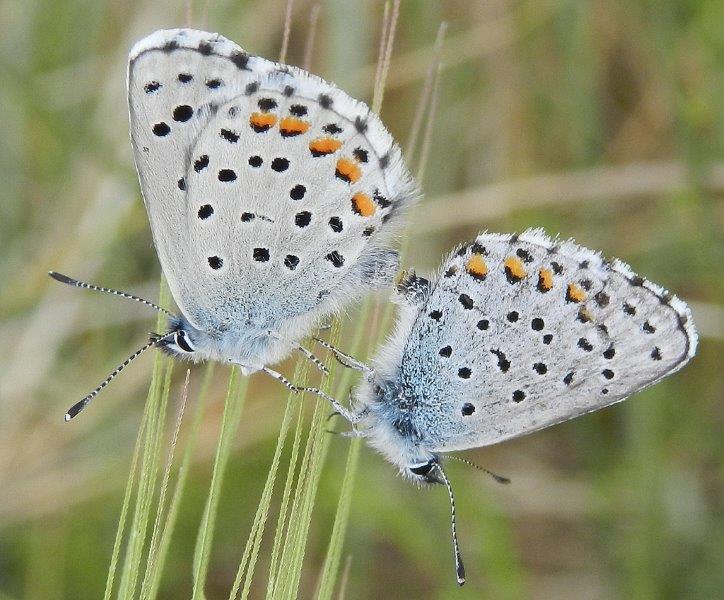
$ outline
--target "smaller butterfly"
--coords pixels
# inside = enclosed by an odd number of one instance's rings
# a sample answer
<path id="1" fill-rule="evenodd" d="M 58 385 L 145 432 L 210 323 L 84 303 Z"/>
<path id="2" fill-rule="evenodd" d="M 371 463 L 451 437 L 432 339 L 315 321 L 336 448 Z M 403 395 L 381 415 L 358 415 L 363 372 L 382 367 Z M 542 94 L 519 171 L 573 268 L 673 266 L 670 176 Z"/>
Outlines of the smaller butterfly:
<path id="1" fill-rule="evenodd" d="M 132 354 L 104 382 L 67 412 L 66 421 L 74 417 L 129 363 L 147 349 L 157 346 L 174 356 L 195 361 L 216 360 L 239 365 L 244 373 L 265 372 L 295 391 L 300 390 L 269 366 L 298 350 L 324 372 L 324 367 L 300 342 L 324 320 L 367 292 L 390 284 L 399 265 L 393 237 L 405 211 L 417 198 L 417 189 L 402 159 L 400 148 L 371 109 L 320 78 L 298 68 L 249 54 L 219 34 L 187 29 L 159 30 L 136 43 L 129 55 L 128 92 L 131 142 L 158 258 L 179 312 L 175 315 L 137 297 L 51 272 L 52 277 L 69 285 L 112 293 L 141 302 L 169 314 L 169 329 Z"/>
<path id="2" fill-rule="evenodd" d="M 437 275 L 429 280 L 410 272 L 402 276 L 397 285 L 400 311 L 394 332 L 369 367 L 320 340 L 342 363 L 365 373 L 354 393 L 352 409 L 340 411 L 353 425 L 353 433 L 363 437 L 413 482 L 445 484 L 449 493 L 452 509 L 453 546 L 458 584 L 466 580 L 457 540 L 453 492 L 442 464 L 442 453 L 485 446 L 512 439 L 615 403 L 683 367 L 696 354 L 697 336 L 688 307 L 678 298 L 639 276 L 621 261 L 606 262 L 600 255 L 570 242 L 551 239 L 540 230 L 529 230 L 520 235 L 480 234 L 472 244 L 461 246 L 446 259 Z M 503 483 L 508 480 L 488 472 Z"/>

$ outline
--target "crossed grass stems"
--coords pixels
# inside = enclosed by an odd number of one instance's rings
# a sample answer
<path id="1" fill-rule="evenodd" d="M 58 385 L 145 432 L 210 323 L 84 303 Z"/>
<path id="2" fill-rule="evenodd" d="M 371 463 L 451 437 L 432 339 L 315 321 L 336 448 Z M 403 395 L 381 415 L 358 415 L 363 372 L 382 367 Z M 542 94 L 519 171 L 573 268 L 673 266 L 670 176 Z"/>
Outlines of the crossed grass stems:
<path id="1" fill-rule="evenodd" d="M 206 406 L 208 392 L 215 369 L 214 363 L 207 364 L 182 446 L 178 442 L 189 394 L 190 374 L 187 370 L 178 411 L 166 446 L 173 361 L 159 352 L 155 359 L 150 386 L 133 451 L 108 572 L 104 598 L 109 600 L 117 586 L 117 598 L 157 598 Z M 279 434 L 264 486 L 228 598 L 248 598 L 253 582 L 257 591 L 260 584 L 254 578 L 266 526 L 275 526 L 270 556 L 265 597 L 273 600 L 297 597 L 313 510 L 321 474 L 331 440 L 328 430 L 329 407 L 325 400 L 291 392 L 287 396 Z M 235 367 L 229 378 L 208 494 L 198 529 L 192 564 L 192 599 L 204 599 L 222 485 L 246 399 L 249 377 L 242 377 Z M 316 599 L 344 596 L 351 562 L 348 556 L 340 578 L 343 548 L 362 439 L 351 438 L 326 555 L 316 581 Z M 407 144 L 408 161 L 412 161 L 417 148 L 417 181 L 422 181 L 430 147 L 440 69 L 440 54 L 446 26 L 440 26 Z M 344 346 L 354 356 L 365 356 L 382 341 L 392 317 L 392 308 L 370 298 L 362 306 L 358 322 L 371 324 L 367 329 L 358 326 Z M 399 0 L 385 2 L 371 108 L 379 114 L 399 16 Z M 352 383 L 352 371 L 340 367 L 328 354 L 324 362 L 329 371 L 320 388 L 338 399 L 345 396 Z M 269 523 L 269 514 L 285 448 L 289 457 L 275 525 Z M 309 69 L 319 8 L 310 12 L 309 31 L 305 47 L 305 67 Z M 310 361 L 303 359 L 296 364 L 292 381 L 306 386 Z M 288 1 L 280 61 L 285 61 L 290 31 L 292 1 Z M 342 331 L 342 323 L 336 318 L 331 325 L 330 342 L 336 346 Z M 167 286 L 161 281 L 160 304 L 167 307 L 172 301 Z M 165 316 L 161 313 L 158 318 L 158 330 L 163 329 Z M 311 418 L 304 406 L 314 401 Z"/>

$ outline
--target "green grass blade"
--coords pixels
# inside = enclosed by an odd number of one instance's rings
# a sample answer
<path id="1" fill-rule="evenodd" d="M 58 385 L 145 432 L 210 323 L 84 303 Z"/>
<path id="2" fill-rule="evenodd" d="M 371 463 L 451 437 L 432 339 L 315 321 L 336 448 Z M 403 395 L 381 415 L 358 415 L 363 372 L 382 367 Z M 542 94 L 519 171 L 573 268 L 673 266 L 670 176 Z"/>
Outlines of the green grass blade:
<path id="1" fill-rule="evenodd" d="M 272 597 L 278 573 L 278 562 L 280 558 L 281 544 L 286 537 L 285 530 L 287 524 L 286 517 L 288 513 L 290 499 L 293 490 L 297 463 L 301 446 L 304 417 L 303 402 L 300 402 L 295 426 L 293 443 L 291 449 L 286 480 L 284 487 L 277 521 L 277 525 L 272 548 L 269 570 L 269 576 L 266 596 L 267 600 Z"/>
<path id="2" fill-rule="evenodd" d="M 159 353 L 156 358 L 151 390 L 148 401 L 150 406 L 140 473 L 133 521 L 130 529 L 126 556 L 119 591 L 119 598 L 130 598 L 134 596 L 142 559 L 150 516 L 150 511 L 155 493 L 155 486 L 160 456 L 161 444 L 170 387 L 171 365 L 169 359 Z"/>
<path id="3" fill-rule="evenodd" d="M 147 402 L 139 428 L 132 457 L 130 470 L 125 490 L 110 562 L 104 595 L 104 600 L 109 600 L 111 596 L 115 579 L 125 527 L 131 502 L 131 498 L 135 482 L 138 469 L 138 464 L 141 452 L 142 442 L 145 438 L 145 432 L 148 415 L 148 404 Z"/>
<path id="4" fill-rule="evenodd" d="M 326 433 L 327 405 L 325 401 L 317 401 L 311 423 L 306 447 L 303 456 L 295 494 L 291 509 L 288 528 L 271 598 L 290 598 L 296 596 L 300 579 L 313 507 L 320 477 L 330 441 L 330 436 Z M 352 371 L 346 368 L 338 378 L 334 393 L 339 398 L 348 389 L 351 382 Z M 359 355 L 366 331 L 365 327 L 357 327 L 351 346 L 351 353 Z M 359 322 L 367 322 L 372 304 L 368 299 L 360 313 Z M 336 326 L 331 335 L 332 344 L 336 344 L 339 337 L 339 330 Z"/>
<path id="5" fill-rule="evenodd" d="M 188 389 L 191 371 L 187 370 L 186 378 L 182 394 L 182 400 L 170 444 L 156 508 L 156 513 L 148 553 L 146 567 L 141 587 L 140 598 L 147 598 L 149 593 L 150 585 L 157 567 L 158 551 L 163 524 L 162 520 L 166 505 L 165 501 L 172 468 L 175 451 L 184 414 L 188 397 Z"/>
<path id="6" fill-rule="evenodd" d="M 155 568 L 152 574 L 147 598 L 155 598 L 158 593 L 159 586 L 175 525 L 178 518 L 180 505 L 186 484 L 191 462 L 203 417 L 208 390 L 215 368 L 215 362 L 207 363 L 201 389 L 199 393 L 189 436 L 185 447 L 184 454 L 179 471 L 161 536 Z"/>
<path id="7" fill-rule="evenodd" d="M 281 457 L 293 416 L 293 410 L 301 401 L 298 395 L 290 392 L 288 396 L 284 414 L 273 458 L 248 540 L 242 556 L 235 580 L 229 596 L 230 600 L 236 598 L 243 579 L 244 586 L 241 592 L 241 599 L 247 598 L 249 592 L 258 555 L 268 515 L 277 474 Z M 295 369 L 294 382 L 304 380 L 309 361 L 299 361 Z"/>
<path id="8" fill-rule="evenodd" d="M 344 540 L 348 521 L 353 494 L 355 478 L 358 466 L 361 444 L 361 438 L 355 438 L 351 441 L 345 468 L 345 472 L 342 484 L 334 523 L 327 552 L 323 566 L 319 589 L 317 596 L 318 600 L 331 599 L 340 565 Z"/>
<path id="9" fill-rule="evenodd" d="M 242 377 L 235 367 L 231 374 L 222 419 L 221 430 L 214 463 L 211 484 L 203 516 L 199 528 L 194 556 L 193 592 L 191 597 L 195 600 L 204 597 L 203 590 L 209 563 L 215 523 L 220 493 L 224 475 L 245 401 L 248 382 L 248 377 Z"/>

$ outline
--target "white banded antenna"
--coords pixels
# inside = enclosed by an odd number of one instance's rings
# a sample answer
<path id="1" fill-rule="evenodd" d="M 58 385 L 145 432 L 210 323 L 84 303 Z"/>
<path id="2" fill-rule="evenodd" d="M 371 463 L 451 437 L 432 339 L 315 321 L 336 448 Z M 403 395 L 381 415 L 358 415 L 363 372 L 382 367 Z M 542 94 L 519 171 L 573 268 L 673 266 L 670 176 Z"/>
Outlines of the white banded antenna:
<path id="1" fill-rule="evenodd" d="M 494 479 L 497 483 L 504 484 L 510 484 L 511 480 L 504 476 L 499 475 L 494 472 L 480 466 L 464 458 L 452 455 L 447 455 L 445 459 L 451 459 L 465 464 L 483 472 L 487 474 Z"/>
<path id="2" fill-rule="evenodd" d="M 55 280 L 70 286 L 101 292 L 108 293 L 141 303 L 167 315 L 173 317 L 172 313 L 152 302 L 131 294 L 117 290 L 83 282 L 57 272 L 49 271 L 48 275 Z"/>
<path id="3" fill-rule="evenodd" d="M 457 583 L 461 587 L 465 582 L 465 570 L 459 547 L 456 524 L 456 515 L 455 502 L 451 484 L 440 464 L 436 462 L 435 466 L 440 476 L 442 483 L 446 486 L 449 496 L 451 511 L 451 530 L 455 562 Z"/>
<path id="4" fill-rule="evenodd" d="M 69 421 L 82 411 L 120 372 L 134 360 L 143 353 L 150 348 L 157 345 L 161 342 L 174 336 L 177 332 L 174 330 L 162 336 L 153 336 L 151 340 L 132 354 L 110 373 L 108 377 L 90 393 L 81 400 L 72 406 L 66 413 L 64 418 L 66 422 Z"/>

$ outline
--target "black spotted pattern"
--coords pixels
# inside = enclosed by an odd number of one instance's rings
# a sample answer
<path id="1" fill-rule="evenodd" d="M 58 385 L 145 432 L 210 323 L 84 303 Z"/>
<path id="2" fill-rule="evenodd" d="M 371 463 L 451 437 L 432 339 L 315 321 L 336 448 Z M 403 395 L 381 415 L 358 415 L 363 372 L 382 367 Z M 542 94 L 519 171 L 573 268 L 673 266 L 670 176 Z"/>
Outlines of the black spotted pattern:
<path id="1" fill-rule="evenodd" d="M 197 159 L 194 163 L 194 170 L 198 173 L 205 169 L 209 164 L 209 155 L 203 155 Z"/>
<path id="2" fill-rule="evenodd" d="M 277 157 L 272 160 L 271 165 L 272 170 L 278 172 L 282 172 L 288 169 L 289 165 L 289 160 L 285 158 L 281 157 Z"/>
<path id="3" fill-rule="evenodd" d="M 497 349 L 491 349 L 490 352 L 496 356 L 498 360 L 497 361 L 497 365 L 499 369 L 503 372 L 507 372 L 512 364 L 508 361 L 505 354 L 501 350 Z"/>
<path id="4" fill-rule="evenodd" d="M 236 180 L 237 176 L 234 170 L 228 169 L 221 169 L 218 173 L 218 180 L 222 182 L 232 182 Z"/>
<path id="5" fill-rule="evenodd" d="M 212 214 L 213 216 L 214 211 L 213 207 L 209 204 L 205 204 L 200 207 L 198 211 L 198 218 L 203 220 L 208 219 Z"/>
<path id="6" fill-rule="evenodd" d="M 222 128 L 220 131 L 220 137 L 221 137 L 230 143 L 237 143 L 239 139 L 239 134 L 234 131 L 228 129 Z"/>
<path id="7" fill-rule="evenodd" d="M 337 251 L 335 250 L 324 257 L 336 268 L 342 267 L 345 261 L 344 257 Z"/>
<path id="8" fill-rule="evenodd" d="M 260 262 L 265 262 L 269 261 L 270 257 L 270 251 L 266 248 L 253 248 L 253 260 Z"/>
<path id="9" fill-rule="evenodd" d="M 473 308 L 474 304 L 473 300 L 468 295 L 463 293 L 464 294 L 460 294 L 458 299 L 461 305 L 467 310 L 469 310 Z"/>
<path id="10" fill-rule="evenodd" d="M 533 369 L 540 375 L 543 375 L 547 373 L 547 367 L 544 363 L 540 362 L 538 362 L 533 365 Z"/>
<path id="11" fill-rule="evenodd" d="M 171 130 L 168 124 L 164 122 L 159 122 L 154 125 L 152 129 L 154 135 L 160 137 L 164 137 L 169 134 Z"/>
<path id="12" fill-rule="evenodd" d="M 306 186 L 298 184 L 291 189 L 289 194 L 291 199 L 295 200 L 299 200 L 303 199 L 306 193 Z"/>
<path id="13" fill-rule="evenodd" d="M 290 271 L 296 269 L 299 263 L 299 257 L 290 254 L 285 257 L 284 264 Z"/>
<path id="14" fill-rule="evenodd" d="M 343 230 L 343 225 L 342 221 L 340 217 L 334 216 L 329 219 L 329 225 L 333 232 L 338 233 Z"/>
<path id="15" fill-rule="evenodd" d="M 308 211 L 303 211 L 295 214 L 295 222 L 296 226 L 300 227 L 304 227 L 308 226 L 311 221 L 312 214 Z"/>
<path id="16" fill-rule="evenodd" d="M 179 105 L 174 109 L 173 114 L 173 119 L 178 122 L 185 122 L 192 118 L 194 112 L 192 107 L 188 105 Z"/>
<path id="17" fill-rule="evenodd" d="M 578 339 L 577 345 L 578 347 L 587 352 L 591 352 L 593 350 L 593 346 L 586 338 L 582 337 Z"/>

